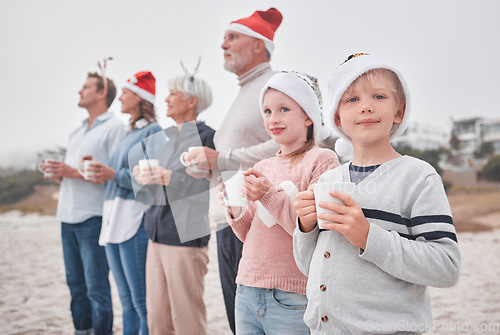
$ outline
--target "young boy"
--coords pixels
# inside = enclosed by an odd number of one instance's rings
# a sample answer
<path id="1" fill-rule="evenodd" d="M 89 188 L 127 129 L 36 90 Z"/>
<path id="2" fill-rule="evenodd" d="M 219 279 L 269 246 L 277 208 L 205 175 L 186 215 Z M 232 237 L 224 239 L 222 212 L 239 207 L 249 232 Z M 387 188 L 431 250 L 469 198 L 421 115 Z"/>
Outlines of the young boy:
<path id="1" fill-rule="evenodd" d="M 425 333 L 432 321 L 429 293 L 427 286 L 446 287 L 452 286 L 458 281 L 460 270 L 460 256 L 450 208 L 440 177 L 429 164 L 415 158 L 398 154 L 390 144 L 390 140 L 404 131 L 408 122 L 410 109 L 409 90 L 399 71 L 371 55 L 357 54 L 348 58 L 329 78 L 330 110 L 333 115 L 334 126 L 343 140 L 351 142 L 354 150 L 352 161 L 323 174 L 317 182 L 350 181 L 357 184 L 353 197 L 337 191 L 329 194 L 342 201 L 342 205 L 331 202 L 323 202 L 318 205 L 337 213 L 316 214 L 313 190 L 298 193 L 295 206 L 298 217 L 294 238 L 294 256 L 299 269 L 308 277 L 307 294 L 309 302 L 304 318 L 313 334 L 356 334 Z M 328 220 L 319 230 L 316 219 Z"/>

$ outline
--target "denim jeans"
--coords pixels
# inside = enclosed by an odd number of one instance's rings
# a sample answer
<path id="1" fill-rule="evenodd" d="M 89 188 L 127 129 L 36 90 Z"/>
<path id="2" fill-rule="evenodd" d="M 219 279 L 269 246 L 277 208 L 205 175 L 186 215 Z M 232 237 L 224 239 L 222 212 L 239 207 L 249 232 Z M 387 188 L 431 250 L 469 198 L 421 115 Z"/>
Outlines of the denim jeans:
<path id="1" fill-rule="evenodd" d="M 66 278 L 71 294 L 71 311 L 76 332 L 93 329 L 95 335 L 106 335 L 112 333 L 113 317 L 112 305 L 109 281 L 108 282 L 109 271 L 104 248 L 98 244 L 102 221 L 102 217 L 93 217 L 83 222 L 75 224 L 62 223 L 61 231 L 64 261 L 66 270 Z"/>
<path id="2" fill-rule="evenodd" d="M 235 315 L 234 317 L 236 289 L 237 287 L 235 281 L 239 264 L 242 254 L 242 248 L 243 244 L 236 236 L 227 223 L 217 225 L 217 249 L 219 270 L 219 274 L 228 321 L 231 330 L 235 335 Z"/>
<path id="3" fill-rule="evenodd" d="M 310 331 L 304 322 L 303 318 L 307 305 L 307 299 L 305 295 L 285 291 L 277 289 L 271 289 L 251 287 L 238 285 L 236 294 L 235 309 L 236 334 L 241 335 L 259 334 L 276 335 L 280 335 L 285 334 L 289 335 L 310 334 Z"/>
<path id="4" fill-rule="evenodd" d="M 124 242 L 117 244 L 107 244 L 105 247 L 109 265 L 116 283 L 123 310 L 123 335 L 138 335 L 140 330 L 140 335 L 148 335 L 146 300 L 145 269 L 148 239 L 142 223 L 137 232 L 132 238 Z"/>

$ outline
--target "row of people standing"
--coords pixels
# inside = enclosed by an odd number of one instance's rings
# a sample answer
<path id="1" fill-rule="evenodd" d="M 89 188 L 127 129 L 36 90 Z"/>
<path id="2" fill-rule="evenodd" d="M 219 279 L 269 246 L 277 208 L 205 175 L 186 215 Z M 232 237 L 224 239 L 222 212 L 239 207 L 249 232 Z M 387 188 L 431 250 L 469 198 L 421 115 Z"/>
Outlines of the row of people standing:
<path id="1" fill-rule="evenodd" d="M 90 74 L 80 93 L 79 106 L 89 111 L 89 118 L 71 137 L 65 162 L 55 162 L 50 166 L 51 178 L 62 181 L 57 217 L 63 222 L 63 248 L 68 250 L 64 230 L 66 226 L 76 231 L 92 223 L 93 236 L 87 236 L 89 248 L 95 249 L 96 255 L 91 256 L 80 247 L 81 232 L 74 231 L 72 254 L 64 254 L 68 283 L 72 297 L 71 307 L 76 334 L 85 334 L 93 330 L 94 334 L 110 334 L 112 327 L 112 310 L 105 253 L 111 257 L 110 265 L 117 282 L 124 311 L 124 331 L 140 329 L 145 333 L 144 286 L 140 279 L 133 283 L 126 273 L 134 266 L 122 252 L 131 241 L 124 236 L 133 238 L 136 248 L 134 259 L 139 260 L 145 258 L 143 224 L 150 235 L 148 259 L 156 262 L 156 269 L 150 268 L 159 275 L 157 285 L 162 285 L 161 270 L 167 279 L 166 265 L 162 263 L 163 245 L 177 246 L 178 241 L 165 240 L 162 231 L 169 220 L 168 208 L 154 205 L 147 212 L 143 221 L 139 220 L 142 204 L 133 199 L 132 195 L 142 196 L 140 192 L 133 192 L 134 182 L 120 180 L 120 172 L 132 168 L 125 158 L 125 151 L 159 129 L 152 113 L 130 113 L 149 103 L 155 92 L 147 73 L 140 73 L 126 83 L 121 101 L 123 109 L 131 114 L 131 126 L 126 135 L 121 124 L 107 111 L 116 94 L 116 89 L 111 81 L 96 74 Z M 226 31 L 222 45 L 225 61 L 224 68 L 238 76 L 240 91 L 215 136 L 216 152 L 211 139 L 214 131 L 203 125 L 207 134 L 200 144 L 206 149 L 202 156 L 191 157 L 186 161 L 195 163 L 208 158 L 212 172 L 208 175 L 191 175 L 200 180 L 210 179 L 210 186 L 213 191 L 210 198 L 210 216 L 213 221 L 219 223 L 217 235 L 219 270 L 228 320 L 231 330 L 235 333 L 234 306 L 236 291 L 235 281 L 243 244 L 227 225 L 223 209 L 217 201 L 216 187 L 219 170 L 238 166 L 246 170 L 262 159 L 275 155 L 279 148 L 263 127 L 258 98 L 263 85 L 274 73 L 269 63 L 274 47 L 274 33 L 281 23 L 282 15 L 278 10 L 272 8 L 266 11 L 257 11 L 250 16 L 230 23 Z M 84 181 L 77 169 L 82 158 L 90 155 L 100 163 L 93 168 L 99 179 L 91 182 Z M 177 314 L 165 328 L 165 332 L 188 334 L 181 326 L 187 327 L 192 321 L 173 324 L 179 318 Z M 194 246 L 200 249 L 200 273 L 206 272 L 206 259 L 204 255 L 207 241 L 203 241 Z M 161 310 L 169 309 L 163 300 L 163 308 L 146 308 L 149 319 L 153 315 L 165 316 Z M 165 184 L 165 171 L 157 171 L 159 177 L 148 184 Z M 114 245 L 104 248 L 97 243 L 103 222 L 103 237 L 100 242 Z M 95 272 L 96 260 L 101 260 L 101 271 L 97 274 L 84 272 Z M 126 217 L 128 229 L 123 229 L 120 218 Z M 106 194 L 98 184 L 107 181 Z M 101 217 L 103 200 L 105 204 L 104 221 Z M 124 135 L 126 144 L 118 143 Z M 114 225 L 122 227 L 115 230 L 110 226 Z M 170 117 L 175 119 L 178 115 L 171 113 Z M 80 218 L 72 217 L 80 211 Z M 142 276 L 142 269 L 134 276 Z M 109 159 L 115 150 L 115 158 Z M 194 333 L 202 334 L 206 329 Z M 90 201 L 80 201 L 84 197 Z"/>
<path id="2" fill-rule="evenodd" d="M 266 11 L 257 11 L 250 16 L 230 23 L 226 31 L 222 47 L 225 59 L 224 68 L 238 76 L 240 90 L 219 128 L 214 139 L 217 149 L 210 142 L 196 143 L 205 147 L 204 153 L 187 155 L 186 161 L 202 165 L 207 157 L 211 174 L 207 175 L 186 172 L 201 181 L 209 179 L 212 191 L 210 199 L 210 214 L 212 221 L 218 223 L 217 236 L 219 271 L 229 325 L 232 331 L 236 332 L 235 319 L 236 281 L 243 243 L 228 225 L 225 210 L 218 202 L 217 187 L 220 170 L 252 168 L 259 161 L 274 156 L 281 146 L 273 140 L 262 123 L 260 94 L 264 85 L 275 73 L 269 63 L 274 47 L 274 34 L 283 19 L 279 10 L 272 8 Z M 158 130 L 152 113 L 131 113 L 133 109 L 138 110 L 140 105 L 148 105 L 154 95 L 154 86 L 148 73 L 140 73 L 124 85 L 124 94 L 121 98 L 123 111 L 131 114 L 131 127 L 127 134 L 128 144 L 119 144 L 112 160 L 118 165 L 94 155 L 100 163 L 94 167 L 99 179 L 93 182 L 99 184 L 107 181 L 106 188 L 102 235 L 99 243 L 111 245 L 105 248 L 114 276 L 117 282 L 124 311 L 124 329 L 133 333 L 140 328 L 144 334 L 146 309 L 151 320 L 153 315 L 165 316 L 165 308 L 169 308 L 161 294 L 154 292 L 151 298 L 164 301 L 149 306 L 150 296 L 146 299 L 148 306 L 145 310 L 142 278 L 144 269 L 136 269 L 135 278 L 127 277 L 128 268 L 133 262 L 126 262 L 121 252 L 136 239 L 134 258 L 138 261 L 145 258 L 143 224 L 149 233 L 147 268 L 156 259 L 157 274 L 166 269 L 162 262 L 161 243 L 176 246 L 168 232 L 169 218 L 171 227 L 175 226 L 169 207 L 154 205 L 147 211 L 143 223 L 139 218 L 144 205 L 133 198 L 149 203 L 138 185 L 140 181 L 128 181 L 120 184 L 119 171 L 123 171 L 123 177 L 131 167 L 127 159 L 127 152 L 135 144 Z M 165 325 L 160 334 L 169 332 L 202 334 L 204 331 L 192 332 L 183 327 L 196 324 L 177 315 L 170 320 L 178 320 L 178 325 Z M 156 168 L 155 176 L 142 191 L 154 184 L 165 184 L 165 177 L 169 180 L 173 177 L 164 171 L 165 162 Z M 179 124 L 183 123 L 182 114 L 175 113 L 175 102 L 169 108 L 168 115 Z M 202 273 L 206 270 L 205 256 L 201 254 L 198 261 L 201 265 L 198 270 Z M 75 323 L 75 329 L 90 329 L 88 322 L 83 328 Z M 135 215 L 130 215 L 125 208 L 135 208 Z M 198 243 L 197 247 L 205 248 L 207 242 Z M 123 235 L 118 239 L 110 239 L 110 235 Z M 123 222 L 127 219 L 129 229 L 124 228 Z M 117 228 L 122 233 L 113 232 L 113 224 Z M 154 332 L 154 325 L 150 322 L 150 331 Z M 146 269 L 149 286 L 150 271 Z M 188 250 L 184 248 L 170 248 L 181 251 Z M 168 86 L 171 94 L 176 88 Z M 164 133 L 176 132 L 171 128 Z M 186 304 L 177 303 L 171 305 L 182 306 Z M 297 292 L 304 293 L 304 286 Z M 153 142 L 161 143 L 161 137 Z M 203 287 L 203 283 L 197 283 L 197 287 Z M 203 321 L 203 316 L 194 319 Z M 72 166 L 78 166 L 76 160 Z M 96 333 L 98 328 L 92 325 Z M 133 161 L 140 159 L 140 154 Z"/>
<path id="3" fill-rule="evenodd" d="M 156 80 L 151 72 L 138 72 L 124 83 L 121 96 L 122 112 L 131 115 L 127 128 L 107 110 L 117 92 L 114 83 L 98 74 L 90 73 L 80 93 L 79 107 L 87 109 L 90 117 L 71 136 L 65 162 L 47 161 L 42 168 L 51 178 L 62 182 L 57 216 L 62 222 L 62 236 L 67 282 L 72 296 L 71 309 L 76 334 L 111 334 L 113 322 L 112 305 L 108 277 L 108 265 L 116 282 L 123 311 L 123 334 L 166 334 L 171 332 L 191 334 L 202 334 L 206 332 L 206 312 L 203 300 L 204 277 L 207 272 L 209 229 L 208 218 L 208 181 L 195 179 L 187 175 L 179 160 L 179 153 L 194 145 L 213 147 L 214 130 L 196 119 L 198 114 L 210 106 L 212 99 L 211 89 L 205 81 L 190 75 L 179 76 L 170 80 L 168 87 L 170 92 L 166 100 L 169 107 L 168 114 L 177 124 L 163 131 L 156 121 L 154 106 Z M 165 190 L 164 185 L 175 192 L 188 192 L 194 188 L 206 198 L 195 205 L 176 207 L 186 213 L 176 212 L 176 219 L 185 219 L 182 226 L 197 229 L 198 237 L 182 244 L 165 191 L 162 201 L 149 195 Z M 147 145 L 147 154 L 152 155 L 155 148 L 159 150 L 162 168 L 149 170 L 147 182 L 142 180 L 140 171 L 134 179 L 134 168 L 144 156 Z M 82 160 L 92 160 L 86 172 L 92 177 L 84 178 L 79 171 Z"/>

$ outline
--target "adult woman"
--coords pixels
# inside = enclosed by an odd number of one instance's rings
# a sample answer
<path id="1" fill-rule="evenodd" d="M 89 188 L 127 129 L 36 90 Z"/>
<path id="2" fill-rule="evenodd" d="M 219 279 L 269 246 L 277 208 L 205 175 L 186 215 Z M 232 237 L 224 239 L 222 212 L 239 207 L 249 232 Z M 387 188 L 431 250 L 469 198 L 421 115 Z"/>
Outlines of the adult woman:
<path id="1" fill-rule="evenodd" d="M 177 76 L 170 80 L 168 86 L 170 92 L 166 100 L 168 107 L 167 116 L 171 118 L 178 124 L 148 138 L 143 144 L 149 158 L 159 158 L 160 165 L 141 172 L 139 166 L 134 167 L 135 180 L 144 186 L 137 192 L 138 199 L 147 198 L 154 203 L 144 216 L 145 228 L 149 237 L 146 267 L 148 323 L 151 334 L 164 334 L 201 335 L 206 334 L 206 308 L 203 300 L 204 284 L 204 277 L 207 272 L 208 256 L 208 243 L 210 231 L 208 219 L 208 203 L 209 181 L 205 179 L 196 179 L 186 174 L 186 168 L 181 164 L 180 155 L 192 146 L 206 146 L 214 148 L 213 142 L 214 130 L 204 124 L 196 121 L 198 114 L 209 106 L 212 100 L 211 89 L 205 81 L 191 75 Z M 131 151 L 131 156 L 142 153 L 143 148 L 138 145 Z"/>
<path id="2" fill-rule="evenodd" d="M 146 304 L 145 279 L 145 267 L 147 248 L 147 235 L 143 226 L 143 219 L 147 206 L 135 199 L 129 165 L 128 155 L 130 148 L 145 138 L 161 130 L 160 126 L 156 122 L 154 106 L 155 90 L 155 79 L 151 72 L 139 72 L 128 80 L 124 85 L 122 94 L 119 99 L 122 104 L 122 113 L 130 114 L 130 128 L 128 132 L 118 145 L 111 157 L 109 166 L 98 163 L 94 164 L 94 169 L 97 174 L 99 182 L 105 182 L 105 199 L 103 207 L 103 221 L 99 240 L 99 244 L 104 245 L 108 262 L 117 285 L 123 310 L 123 335 L 141 334 L 148 335 Z"/>

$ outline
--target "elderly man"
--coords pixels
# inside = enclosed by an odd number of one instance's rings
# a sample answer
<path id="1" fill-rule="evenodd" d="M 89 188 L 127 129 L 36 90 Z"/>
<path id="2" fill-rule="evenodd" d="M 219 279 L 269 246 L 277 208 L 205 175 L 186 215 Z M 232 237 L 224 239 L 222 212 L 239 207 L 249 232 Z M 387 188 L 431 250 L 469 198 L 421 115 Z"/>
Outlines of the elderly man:
<path id="1" fill-rule="evenodd" d="M 185 160 L 201 167 L 208 162 L 208 167 L 211 171 L 211 181 L 212 191 L 216 191 L 217 180 L 221 170 L 248 169 L 261 160 L 275 155 L 279 149 L 278 145 L 271 139 L 265 130 L 262 117 L 260 113 L 259 98 L 260 92 L 265 83 L 274 73 L 269 63 L 274 47 L 273 41 L 275 32 L 281 23 L 282 17 L 281 13 L 275 8 L 271 8 L 266 11 L 256 11 L 251 16 L 231 22 L 226 30 L 222 46 L 225 61 L 224 66 L 225 70 L 235 73 L 238 77 L 240 88 L 239 92 L 216 133 L 214 139 L 216 150 L 204 147 L 204 150 L 194 151 Z M 219 270 L 227 315 L 231 330 L 235 333 L 234 318 L 234 305 L 236 290 L 235 280 L 242 249 L 242 242 L 236 237 L 226 221 L 223 207 L 219 204 L 216 192 L 212 192 L 210 202 L 210 217 L 212 221 L 217 223 L 217 235 Z"/>
<path id="2" fill-rule="evenodd" d="M 108 279 L 109 271 L 104 248 L 98 244 L 102 221 L 104 190 L 98 183 L 84 180 L 78 169 L 83 156 L 91 155 L 101 163 L 108 164 L 108 159 L 114 147 L 125 134 L 125 125 L 107 111 L 116 96 L 116 89 L 112 81 L 96 73 L 89 73 L 87 79 L 79 93 L 80 97 L 79 106 L 87 110 L 89 117 L 71 134 L 64 162 L 52 161 L 43 164 L 44 172 L 52 174 L 49 178 L 61 182 L 57 214 L 57 219 L 62 222 L 62 238 L 63 254 L 66 271 L 66 278 L 71 294 L 71 309 L 76 335 L 83 334 L 107 335 L 112 333 L 113 315 L 110 288 Z"/>

